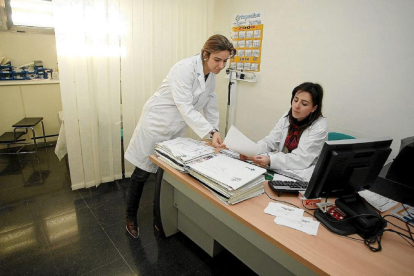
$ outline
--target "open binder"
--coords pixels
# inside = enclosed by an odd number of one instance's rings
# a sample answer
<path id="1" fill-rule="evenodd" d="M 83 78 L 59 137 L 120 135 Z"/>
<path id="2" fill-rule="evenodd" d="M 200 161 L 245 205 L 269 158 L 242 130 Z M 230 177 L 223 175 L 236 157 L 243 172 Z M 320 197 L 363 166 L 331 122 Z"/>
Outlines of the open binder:
<path id="1" fill-rule="evenodd" d="M 225 204 L 234 204 L 259 195 L 264 192 L 263 186 L 265 169 L 247 163 L 221 154 L 216 154 L 213 148 L 201 141 L 197 141 L 189 138 L 176 138 L 176 139 L 158 143 L 155 148 L 155 152 L 160 159 L 171 166 L 182 172 L 186 172 L 195 178 Z"/>

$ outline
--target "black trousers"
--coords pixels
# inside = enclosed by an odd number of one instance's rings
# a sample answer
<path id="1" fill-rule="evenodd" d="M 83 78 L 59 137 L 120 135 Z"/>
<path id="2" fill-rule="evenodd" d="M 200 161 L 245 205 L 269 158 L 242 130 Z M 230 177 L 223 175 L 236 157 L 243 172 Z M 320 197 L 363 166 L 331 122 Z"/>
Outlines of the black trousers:
<path id="1" fill-rule="evenodd" d="M 132 175 L 131 175 L 128 195 L 127 208 L 126 213 L 128 219 L 132 222 L 137 223 L 137 215 L 138 209 L 144 186 L 146 182 L 150 175 L 150 173 L 143 170 L 137 167 L 136 167 Z"/>

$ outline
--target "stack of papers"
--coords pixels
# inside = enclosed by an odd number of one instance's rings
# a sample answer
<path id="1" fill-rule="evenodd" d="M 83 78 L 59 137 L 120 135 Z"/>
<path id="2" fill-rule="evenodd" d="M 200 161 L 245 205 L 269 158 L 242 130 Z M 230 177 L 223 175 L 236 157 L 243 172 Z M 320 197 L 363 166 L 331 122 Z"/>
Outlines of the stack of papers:
<path id="1" fill-rule="evenodd" d="M 310 217 L 303 217 L 304 210 L 299 208 L 288 206 L 283 204 L 270 202 L 264 211 L 266 213 L 275 216 L 274 222 L 279 225 L 283 225 L 306 233 L 312 235 L 316 236 L 320 223 L 314 220 Z"/>
<path id="2" fill-rule="evenodd" d="M 217 155 L 210 158 L 203 158 L 187 164 L 189 174 L 196 178 L 219 198 L 223 202 L 226 204 L 234 204 L 247 199 L 260 195 L 264 192 L 263 183 L 265 180 L 263 175 L 266 171 L 265 169 L 231 158 L 225 155 Z"/>
<path id="3" fill-rule="evenodd" d="M 206 145 L 205 142 L 194 140 L 190 138 L 177 138 L 172 140 L 161 142 L 156 145 L 155 151 L 159 159 L 179 171 L 188 173 L 195 178 L 219 199 L 226 204 L 235 204 L 244 200 L 260 195 L 264 192 L 263 183 L 265 180 L 263 175 L 267 170 L 232 158 L 222 154 L 215 154 L 214 148 Z"/>
<path id="4" fill-rule="evenodd" d="M 177 170 L 183 172 L 187 172 L 186 163 L 191 162 L 197 159 L 212 155 L 215 155 L 214 148 L 207 146 L 205 142 L 196 140 L 189 138 L 184 138 L 180 137 L 175 139 L 162 142 L 156 144 L 155 149 L 156 154 L 160 160 L 161 160 Z"/>
<path id="5" fill-rule="evenodd" d="M 240 154 L 237 152 L 233 150 L 229 149 L 223 149 L 219 151 L 221 152 L 220 153 L 228 156 L 235 159 L 239 159 L 240 161 Z"/>

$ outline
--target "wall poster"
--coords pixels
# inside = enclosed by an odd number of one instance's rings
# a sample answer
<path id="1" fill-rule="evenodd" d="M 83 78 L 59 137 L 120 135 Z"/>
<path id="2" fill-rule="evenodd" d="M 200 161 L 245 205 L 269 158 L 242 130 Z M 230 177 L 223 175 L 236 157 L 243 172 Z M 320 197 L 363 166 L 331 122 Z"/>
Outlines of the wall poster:
<path id="1" fill-rule="evenodd" d="M 260 13 L 250 13 L 252 14 L 237 15 L 233 24 L 231 37 L 233 45 L 237 50 L 237 55 L 230 60 L 230 68 L 238 71 L 242 70 L 245 71 L 260 72 L 263 33 L 262 14 Z"/>

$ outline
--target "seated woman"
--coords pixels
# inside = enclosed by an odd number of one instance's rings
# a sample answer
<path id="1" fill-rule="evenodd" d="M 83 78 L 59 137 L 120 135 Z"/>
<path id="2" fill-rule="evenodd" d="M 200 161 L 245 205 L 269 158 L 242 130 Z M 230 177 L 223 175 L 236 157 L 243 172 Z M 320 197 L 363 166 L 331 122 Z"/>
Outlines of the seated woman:
<path id="1" fill-rule="evenodd" d="M 283 115 L 268 136 L 257 142 L 262 148 L 261 152 L 268 155 L 260 155 L 248 158 L 261 167 L 268 166 L 272 169 L 305 169 L 316 162 L 321 151 L 324 143 L 327 139 L 328 129 L 327 122 L 322 113 L 323 88 L 318 84 L 306 82 L 294 88 L 292 92 L 291 105 L 291 109 Z"/>

